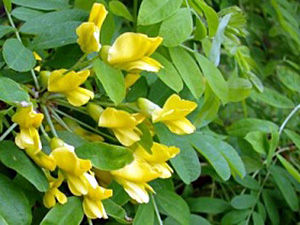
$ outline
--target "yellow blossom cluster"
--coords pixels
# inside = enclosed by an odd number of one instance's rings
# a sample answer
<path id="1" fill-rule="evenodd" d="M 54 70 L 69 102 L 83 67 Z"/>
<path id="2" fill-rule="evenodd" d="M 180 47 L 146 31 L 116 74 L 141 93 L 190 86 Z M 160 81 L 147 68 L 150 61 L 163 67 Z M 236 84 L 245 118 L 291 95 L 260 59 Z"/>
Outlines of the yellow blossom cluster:
<path id="1" fill-rule="evenodd" d="M 68 201 L 66 195 L 59 188 L 65 181 L 71 193 L 76 196 L 82 196 L 82 205 L 86 216 L 90 218 L 108 218 L 101 201 L 112 196 L 114 192 L 99 185 L 102 180 L 114 180 L 121 185 L 131 198 L 140 203 L 147 203 L 149 199 L 149 193 L 155 193 L 154 189 L 147 183 L 158 178 L 170 178 L 174 170 L 166 163 L 180 153 L 180 149 L 174 146 L 168 146 L 154 142 L 150 150 L 146 150 L 140 143 L 143 133 L 139 126 L 143 124 L 147 126 L 152 135 L 156 135 L 152 124 L 160 122 L 165 124 L 171 132 L 179 135 L 190 134 L 196 130 L 194 126 L 186 117 L 198 106 L 194 102 L 181 99 L 178 94 L 173 94 L 165 103 L 162 108 L 154 103 L 144 98 L 140 98 L 135 105 L 135 112 L 125 110 L 111 106 L 103 108 L 95 102 L 86 104 L 92 99 L 96 98 L 93 91 L 81 86 L 86 82 L 92 71 L 85 69 L 77 72 L 73 70 L 61 69 L 50 72 L 46 71 L 40 72 L 47 77 L 45 82 L 49 94 L 54 93 L 66 98 L 72 107 L 81 107 L 96 121 L 99 127 L 107 129 L 116 139 L 122 145 L 132 151 L 134 160 L 122 168 L 110 171 L 103 171 L 93 168 L 92 162 L 87 159 L 81 159 L 76 155 L 74 147 L 65 143 L 55 135 L 50 141 L 51 151 L 49 155 L 43 151 L 38 130 L 42 125 L 44 114 L 35 111 L 33 106 L 19 107 L 12 118 L 13 122 L 19 124 L 20 132 L 16 135 L 15 142 L 18 147 L 24 150 L 33 161 L 42 168 L 48 180 L 49 188 L 43 199 L 44 205 L 49 209 L 57 203 L 64 204 Z M 88 22 L 82 23 L 77 29 L 78 43 L 85 54 L 97 52 L 102 60 L 110 66 L 127 72 L 125 79 L 126 89 L 134 84 L 139 77 L 141 71 L 158 72 L 163 66 L 157 61 L 150 57 L 162 42 L 162 37 L 151 38 L 143 34 L 128 32 L 120 35 L 111 46 L 102 46 L 100 42 L 100 30 L 107 14 L 104 4 L 95 3 L 92 8 Z M 50 129 L 63 130 L 67 126 L 69 131 L 81 136 L 90 141 L 104 141 L 104 138 L 84 129 L 70 118 L 64 118 L 61 122 L 64 126 L 59 124 L 53 125 L 50 118 L 51 126 L 46 126 L 46 131 Z"/>

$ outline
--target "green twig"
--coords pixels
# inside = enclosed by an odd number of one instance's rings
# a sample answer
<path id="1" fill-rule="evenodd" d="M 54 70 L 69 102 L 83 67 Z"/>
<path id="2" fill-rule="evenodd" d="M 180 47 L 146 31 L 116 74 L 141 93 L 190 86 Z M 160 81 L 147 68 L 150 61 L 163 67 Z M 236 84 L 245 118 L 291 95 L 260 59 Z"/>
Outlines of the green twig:
<path id="1" fill-rule="evenodd" d="M 300 104 L 298 104 L 291 112 L 286 118 L 282 124 L 279 129 L 279 134 L 280 136 L 284 128 L 293 115 L 300 109 Z"/>
<path id="2" fill-rule="evenodd" d="M 0 138 L 0 142 L 4 140 L 13 130 L 13 129 L 19 124 L 15 123 L 13 124 L 2 134 Z"/>
<path id="3" fill-rule="evenodd" d="M 71 71 L 76 69 L 79 65 L 83 63 L 83 62 L 86 58 L 88 54 L 86 52 L 74 65 L 65 72 L 63 73 L 66 74 Z"/>
<path id="4" fill-rule="evenodd" d="M 48 142 L 52 141 L 51 140 L 51 139 L 47 133 L 43 125 L 44 124 L 41 124 L 40 129 L 43 135 Z"/>
<path id="5" fill-rule="evenodd" d="M 53 109 L 49 107 L 49 111 L 51 112 L 52 116 L 59 124 L 65 128 L 68 132 L 73 133 L 73 132 L 69 127 L 63 120 Z"/>
<path id="6" fill-rule="evenodd" d="M 163 225 L 163 223 L 160 216 L 159 211 L 154 198 L 152 194 L 151 195 L 150 194 L 151 198 L 155 212 L 159 225 Z"/>
<path id="7" fill-rule="evenodd" d="M 52 121 L 48 110 L 46 106 L 45 105 L 41 105 L 41 107 L 43 111 L 47 121 L 50 127 L 50 129 L 54 137 L 58 137 L 56 130 Z"/>

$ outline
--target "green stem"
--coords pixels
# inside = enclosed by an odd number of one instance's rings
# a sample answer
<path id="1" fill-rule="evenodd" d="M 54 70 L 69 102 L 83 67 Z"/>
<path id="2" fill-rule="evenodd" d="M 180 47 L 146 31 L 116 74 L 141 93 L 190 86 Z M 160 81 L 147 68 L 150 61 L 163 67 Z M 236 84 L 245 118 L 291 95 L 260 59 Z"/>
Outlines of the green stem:
<path id="1" fill-rule="evenodd" d="M 43 125 L 41 123 L 40 129 L 43 135 L 48 142 L 52 141 L 51 140 L 51 139 L 47 133 Z"/>
<path id="2" fill-rule="evenodd" d="M 163 223 L 160 216 L 159 211 L 154 198 L 152 194 L 151 195 L 150 194 L 151 198 L 155 212 L 159 225 L 163 225 Z"/>
<path id="3" fill-rule="evenodd" d="M 52 117 L 62 126 L 68 131 L 68 132 L 73 133 L 73 132 L 69 127 L 63 120 L 53 109 L 49 107 L 49 111 L 52 113 Z"/>
<path id="4" fill-rule="evenodd" d="M 15 123 L 13 124 L 2 134 L 0 138 L 0 142 L 4 140 L 13 130 L 13 129 L 19 124 Z"/>
<path id="5" fill-rule="evenodd" d="M 63 112 L 58 109 L 55 109 L 55 110 L 58 114 L 62 114 L 61 115 L 69 118 L 73 120 L 84 127 L 88 129 L 93 131 L 98 134 L 105 137 L 106 138 L 114 142 L 116 142 L 118 141 L 114 138 L 94 128 L 79 120 Z"/>
<path id="6" fill-rule="evenodd" d="M 134 0 L 133 5 L 133 10 L 134 24 L 134 30 L 136 33 L 137 29 L 137 23 L 138 9 L 138 0 Z"/>
<path id="7" fill-rule="evenodd" d="M 83 64 L 83 62 L 87 56 L 89 54 L 85 53 L 72 67 L 67 70 L 64 74 L 66 74 L 71 71 L 78 67 L 82 62 Z"/>
<path id="8" fill-rule="evenodd" d="M 6 13 L 9 21 L 11 25 L 15 30 L 15 33 L 17 38 L 20 42 L 21 43 L 23 44 L 19 33 L 18 30 L 15 25 L 11 16 L 10 12 L 7 12 L 9 11 L 5 8 Z M 35 85 L 37 90 L 41 89 L 40 88 L 37 78 L 33 69 L 30 70 L 30 71 L 32 75 Z"/>
<path id="9" fill-rule="evenodd" d="M 46 106 L 45 105 L 41 105 L 43 111 L 45 115 L 47 121 L 50 127 L 52 133 L 54 137 L 58 137 L 56 130 L 52 121 L 48 110 Z"/>
<path id="10" fill-rule="evenodd" d="M 247 118 L 248 116 L 248 112 L 246 102 L 244 99 L 242 102 L 242 105 L 244 114 L 244 118 Z"/>
<path id="11" fill-rule="evenodd" d="M 78 62 L 64 73 L 65 74 L 66 74 L 74 70 L 76 70 L 80 68 L 83 68 L 88 66 L 93 62 L 99 58 L 98 55 L 93 58 L 87 61 L 78 63 Z"/>
<path id="12" fill-rule="evenodd" d="M 282 124 L 279 129 L 279 134 L 280 136 L 284 128 L 293 115 L 300 109 L 300 104 L 298 104 L 291 112 L 287 117 Z"/>
<path id="13" fill-rule="evenodd" d="M 91 219 L 89 218 L 87 218 L 88 223 L 89 225 L 93 225 L 93 223 Z"/>
<path id="14" fill-rule="evenodd" d="M 83 107 L 75 107 L 69 104 L 70 103 L 62 99 L 55 99 L 55 103 L 64 107 L 66 107 L 73 110 L 81 113 L 84 114 L 88 115 L 88 114 L 84 109 Z"/>

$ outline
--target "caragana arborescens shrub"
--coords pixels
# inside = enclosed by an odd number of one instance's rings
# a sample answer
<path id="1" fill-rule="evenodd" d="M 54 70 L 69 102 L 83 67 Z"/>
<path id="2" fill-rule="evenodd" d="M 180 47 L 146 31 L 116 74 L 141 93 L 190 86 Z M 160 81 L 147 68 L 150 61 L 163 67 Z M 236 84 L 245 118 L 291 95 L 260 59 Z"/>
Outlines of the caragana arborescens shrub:
<path id="1" fill-rule="evenodd" d="M 299 60 L 300 51 L 299 2 L 295 0 L 272 0 L 268 1 L 248 0 L 132 0 L 3 0 L 0 4 L 0 132 L 0 223 L 12 225 L 41 224 L 72 224 L 194 225 L 219 224 L 226 225 L 299 224 L 300 159 L 299 108 L 300 73 Z"/>

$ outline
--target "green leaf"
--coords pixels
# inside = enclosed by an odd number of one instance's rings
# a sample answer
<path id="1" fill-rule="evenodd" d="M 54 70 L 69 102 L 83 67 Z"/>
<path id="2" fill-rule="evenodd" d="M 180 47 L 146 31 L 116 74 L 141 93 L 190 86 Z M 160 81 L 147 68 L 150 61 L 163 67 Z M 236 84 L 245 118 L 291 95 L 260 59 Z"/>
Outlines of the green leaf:
<path id="1" fill-rule="evenodd" d="M 261 131 L 267 133 L 271 133 L 278 130 L 278 126 L 272 122 L 270 121 L 252 118 L 248 118 L 246 119 L 242 119 L 235 122 L 230 126 L 227 129 L 228 133 L 233 136 L 242 137 L 246 136 L 247 134 L 248 133 L 252 131 Z"/>
<path id="2" fill-rule="evenodd" d="M 178 72 L 172 63 L 167 59 L 163 56 L 158 53 L 154 53 L 151 57 L 159 61 L 163 66 L 163 67 L 160 71 L 156 73 L 157 75 L 165 84 L 176 92 L 178 93 L 179 92 L 183 89 L 183 82 Z"/>
<path id="3" fill-rule="evenodd" d="M 142 133 L 143 134 L 139 137 L 142 139 L 138 142 L 141 146 L 143 146 L 144 149 L 151 154 L 152 154 L 152 153 L 151 149 L 153 145 L 153 141 L 152 136 L 149 130 L 149 127 L 143 123 L 141 124 L 139 124 L 138 127 Z"/>
<path id="4" fill-rule="evenodd" d="M 262 195 L 264 203 L 265 206 L 270 219 L 273 225 L 278 225 L 280 224 L 279 213 L 277 207 L 277 205 L 274 199 L 271 195 L 269 190 L 263 190 Z"/>
<path id="5" fill-rule="evenodd" d="M 232 198 L 231 203 L 230 203 L 233 208 L 238 209 L 240 210 L 249 208 L 253 207 L 256 203 L 257 202 L 257 198 L 255 196 L 248 194 L 244 194 L 242 195 L 238 195 Z"/>
<path id="6" fill-rule="evenodd" d="M 191 55 L 182 48 L 181 47 L 178 47 L 174 48 L 170 48 L 170 54 L 173 62 L 180 74 L 185 83 L 193 95 L 196 99 L 200 98 L 204 91 L 204 87 L 203 76 L 197 64 Z M 182 60 L 184 57 L 184 61 Z"/>
<path id="7" fill-rule="evenodd" d="M 191 212 L 200 213 L 213 214 L 217 214 L 222 213 L 231 209 L 231 207 L 229 203 L 222 199 L 206 197 L 199 197 L 197 198 L 189 198 L 188 197 L 187 202 L 190 208 Z"/>
<path id="8" fill-rule="evenodd" d="M 176 135 L 170 132 L 167 127 L 162 124 L 155 124 L 155 131 L 161 143 L 170 146 L 176 146 L 180 148 L 180 154 L 173 159 L 171 159 L 171 163 L 174 168 L 184 183 L 189 184 L 200 176 L 201 170 L 200 163 L 197 154 L 193 148 L 190 144 L 188 138 L 189 135 L 182 136 Z"/>
<path id="9" fill-rule="evenodd" d="M 254 211 L 252 217 L 253 221 L 253 225 L 264 225 L 265 223 L 262 217 L 259 213 L 255 212 Z"/>
<path id="10" fill-rule="evenodd" d="M 218 27 L 217 33 L 214 39 L 213 40 L 209 57 L 215 66 L 218 66 L 220 62 L 221 49 L 221 45 L 224 39 L 224 36 L 225 30 L 228 24 L 231 17 L 231 14 L 228 14 L 222 18 Z"/>
<path id="11" fill-rule="evenodd" d="M 125 87 L 125 82 L 124 77 L 121 71 L 117 69 L 115 69 L 109 66 L 103 62 L 99 60 L 96 60 L 93 67 L 95 71 L 97 77 L 101 82 L 107 94 L 113 102 L 117 105 L 122 102 L 122 101 L 125 97 L 126 90 Z"/>
<path id="12" fill-rule="evenodd" d="M 93 142 L 82 145 L 75 150 L 79 157 L 82 158 L 91 160 L 93 166 L 99 169 L 104 170 L 116 170 L 121 168 L 128 164 L 133 160 L 133 156 L 131 151 L 129 149 L 119 146 L 117 146 L 101 142 Z"/>
<path id="13" fill-rule="evenodd" d="M 211 225 L 211 223 L 209 221 L 202 217 L 198 215 L 190 215 L 190 221 L 189 225 Z M 181 224 L 176 221 L 176 220 L 171 217 L 166 217 L 168 218 L 163 221 L 163 224 L 166 225 L 179 225 Z"/>
<path id="14" fill-rule="evenodd" d="M 8 78 L 4 77 L 0 77 L 0 100 L 5 102 L 9 104 L 21 104 L 24 102 L 29 102 L 29 96 L 27 92 L 22 89 L 18 83 Z"/>
<path id="15" fill-rule="evenodd" d="M 300 135 L 293 131 L 285 129 L 284 131 L 293 142 L 300 151 Z"/>
<path id="16" fill-rule="evenodd" d="M 88 18 L 88 14 L 86 11 L 77 9 L 65 9 L 67 10 L 62 10 L 48 13 L 35 17 L 26 21 L 22 27 L 20 28 L 20 32 L 32 34 L 41 34 L 50 29 L 54 26 L 57 26 L 58 24 L 70 21 L 84 21 Z"/>
<path id="17" fill-rule="evenodd" d="M 182 225 L 189 225 L 189 216 L 190 212 L 188 206 L 184 200 L 178 195 L 171 191 L 165 190 L 161 190 L 157 191 L 157 194 L 155 195 L 155 199 L 159 210 L 160 212 L 169 216 L 173 218 Z"/>
<path id="18" fill-rule="evenodd" d="M 200 154 L 204 156 L 209 163 L 210 163 L 217 173 L 222 179 L 226 181 L 230 178 L 231 171 L 230 167 L 225 158 L 222 154 L 220 149 L 222 144 L 216 139 L 210 136 L 206 135 L 201 135 L 200 133 L 196 133 L 190 137 L 191 141 L 191 142 L 194 147 Z"/>
<path id="19" fill-rule="evenodd" d="M 12 5 L 11 0 L 3 0 L 3 3 L 5 7 L 8 12 L 11 12 L 12 8 Z"/>
<path id="20" fill-rule="evenodd" d="M 109 7 L 110 9 L 115 15 L 123 17 L 128 20 L 133 22 L 133 17 L 127 8 L 122 2 L 118 1 L 110 1 L 109 3 Z"/>
<path id="21" fill-rule="evenodd" d="M 266 155 L 268 147 L 268 142 L 267 144 L 268 137 L 268 133 L 266 133 L 259 131 L 251 131 L 253 132 L 249 132 L 244 139 L 250 143 L 255 151 L 261 154 Z"/>
<path id="22" fill-rule="evenodd" d="M 281 82 L 288 88 L 293 91 L 300 92 L 300 77 L 298 73 L 297 73 L 293 70 L 288 67 L 284 66 L 278 66 L 276 72 L 277 70 L 277 75 Z"/>
<path id="23" fill-rule="evenodd" d="M 203 22 L 197 17 L 196 20 L 196 29 L 194 34 L 195 38 L 195 40 L 199 40 L 200 41 L 206 38 L 207 34 L 207 30 Z"/>
<path id="24" fill-rule="evenodd" d="M 162 22 L 159 33 L 159 36 L 163 37 L 163 45 L 167 46 L 168 47 L 173 47 L 177 46 L 189 38 L 193 30 L 193 23 L 191 15 L 189 10 L 185 8 L 181 8 L 173 15 L 164 21 Z M 156 12 L 156 9 L 155 11 L 152 12 Z"/>
<path id="25" fill-rule="evenodd" d="M 9 168 L 10 168 L 14 170 L 25 178 L 31 183 L 41 192 L 45 192 L 48 190 L 49 186 L 48 181 L 45 175 L 42 170 L 31 161 L 26 155 L 23 150 L 19 149 L 12 141 L 4 141 L 0 143 L 0 159 L 3 164 Z"/>
<path id="26" fill-rule="evenodd" d="M 12 3 L 22 6 L 24 6 L 35 9 L 48 10 L 55 10 L 68 8 L 68 4 L 65 2 L 58 0 L 42 0 L 44 1 L 38 0 L 12 0 Z"/>
<path id="27" fill-rule="evenodd" d="M 5 219 L 0 215 L 0 224 L 3 225 L 9 225 Z"/>
<path id="28" fill-rule="evenodd" d="M 228 83 L 229 93 L 228 100 L 231 102 L 238 102 L 244 100 L 248 97 L 249 97 L 252 89 L 252 84 L 249 80 L 242 78 L 233 78 L 235 79 L 231 79 L 226 83 Z"/>
<path id="29" fill-rule="evenodd" d="M 119 222 L 124 224 L 128 224 L 130 223 L 126 220 L 127 216 L 125 210 L 120 206 L 113 201 L 109 199 L 106 199 L 102 201 L 102 202 L 106 211 L 108 215 L 109 216 L 115 219 Z"/>
<path id="30" fill-rule="evenodd" d="M 271 166 L 269 169 L 274 180 L 276 184 L 292 211 L 297 212 L 299 211 L 299 199 L 298 199 L 295 191 L 288 178 L 283 174 L 281 172 L 278 167 L 274 166 Z"/>
<path id="31" fill-rule="evenodd" d="M 3 55 L 4 59 L 8 66 L 10 68 L 19 72 L 23 72 L 30 71 L 35 66 L 36 62 L 36 61 L 32 52 L 23 45 L 19 40 L 13 38 L 11 39 L 6 40 L 3 46 Z"/>
<path id="32" fill-rule="evenodd" d="M 138 19 L 138 25 L 149 25 L 157 23 L 162 21 L 166 19 L 175 13 L 180 7 L 183 0 L 143 0 L 139 10 Z"/>
<path id="33" fill-rule="evenodd" d="M 258 191 L 260 189 L 260 185 L 259 184 L 255 179 L 248 175 L 247 174 L 244 178 L 236 177 L 235 176 L 235 181 L 243 186 L 252 190 Z"/>
<path id="34" fill-rule="evenodd" d="M 81 222 L 83 218 L 83 213 L 81 200 L 77 197 L 69 197 L 67 203 L 63 205 L 57 204 L 48 212 L 40 224 L 41 225 L 67 225 L 65 224 L 72 225 L 79 225 Z"/>
<path id="35" fill-rule="evenodd" d="M 0 205 L 0 214 L 7 223 L 7 224 L 12 225 L 30 225 L 31 223 L 32 218 L 30 206 L 28 201 L 26 197 L 22 191 L 16 186 L 12 183 L 12 181 L 5 176 L 1 174 L 0 175 L 0 200 L 1 198 Z"/>
<path id="36" fill-rule="evenodd" d="M 37 10 L 24 7 L 18 7 L 14 9 L 11 14 L 16 18 L 23 21 L 26 21 L 38 16 L 45 14 L 46 13 L 38 10 Z"/>
<path id="37" fill-rule="evenodd" d="M 15 30 L 13 27 L 4 25 L 0 25 L 0 39 L 7 34 L 14 32 Z"/>
<path id="38" fill-rule="evenodd" d="M 290 163 L 284 158 L 280 155 L 278 154 L 276 154 L 276 156 L 280 161 L 282 164 L 291 175 L 300 183 L 300 176 L 299 172 L 295 169 L 291 163 Z"/>
<path id="39" fill-rule="evenodd" d="M 133 223 L 133 225 L 153 225 L 154 223 L 154 210 L 152 200 L 147 204 L 143 204 L 139 205 L 138 209 L 135 216 Z"/>
<path id="40" fill-rule="evenodd" d="M 251 210 L 236 210 L 228 213 L 223 216 L 221 222 L 222 225 L 230 225 L 237 224 L 245 219 L 249 215 L 250 211 Z"/>
<path id="41" fill-rule="evenodd" d="M 260 101 L 265 103 L 276 108 L 289 109 L 294 107 L 294 104 L 290 99 L 276 91 L 272 89 L 265 87 L 263 93 L 257 93 L 253 92 L 251 96 L 255 101 Z"/>
<path id="42" fill-rule="evenodd" d="M 229 92 L 227 83 L 224 78 L 222 74 L 219 70 L 212 62 L 202 55 L 198 53 L 195 53 L 196 58 L 201 68 L 206 79 L 214 93 L 220 98 L 223 104 L 224 104 L 228 102 L 228 98 Z"/>

